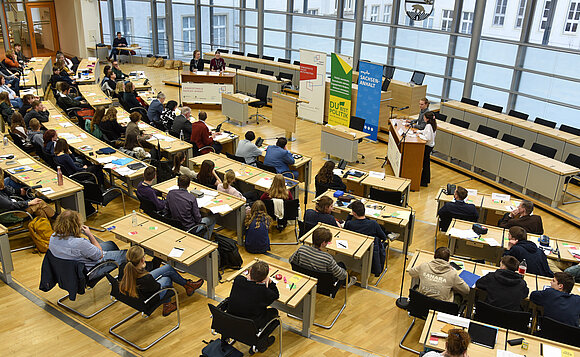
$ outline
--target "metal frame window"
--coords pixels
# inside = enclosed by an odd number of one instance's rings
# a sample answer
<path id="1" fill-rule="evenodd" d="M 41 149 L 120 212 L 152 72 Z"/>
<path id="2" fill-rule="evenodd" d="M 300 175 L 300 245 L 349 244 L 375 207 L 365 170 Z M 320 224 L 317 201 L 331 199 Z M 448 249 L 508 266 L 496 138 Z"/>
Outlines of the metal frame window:
<path id="1" fill-rule="evenodd" d="M 507 0 L 496 0 L 495 10 L 493 20 L 493 25 L 496 26 L 503 26 L 504 24 L 507 5 Z"/>
<path id="2" fill-rule="evenodd" d="M 183 52 L 184 55 L 188 54 L 192 54 L 195 49 L 195 16 L 182 16 L 182 30 Z"/>
<path id="3" fill-rule="evenodd" d="M 442 10 L 441 26 L 441 30 L 446 31 L 451 31 L 453 19 L 453 10 L 444 10 L 446 9 Z"/>
<path id="4" fill-rule="evenodd" d="M 390 23 L 391 21 L 391 15 L 392 5 L 384 5 L 383 10 L 383 22 L 386 23 Z"/>
<path id="5" fill-rule="evenodd" d="M 525 11 L 526 4 L 526 0 L 520 0 L 519 3 L 517 15 L 516 17 L 515 28 L 520 28 L 522 27 Z"/>
<path id="6" fill-rule="evenodd" d="M 580 21 L 580 2 L 572 1 L 571 0 L 564 29 L 564 33 L 577 33 L 578 25 Z"/>
<path id="7" fill-rule="evenodd" d="M 428 29 L 432 29 L 433 27 L 434 20 L 432 16 L 431 16 L 426 19 L 422 21 L 422 27 Z"/>
<path id="8" fill-rule="evenodd" d="M 212 30 L 213 36 L 213 41 L 212 45 L 220 47 L 226 46 L 227 40 L 227 14 L 213 14 L 213 26 Z"/>
<path id="9" fill-rule="evenodd" d="M 473 19 L 474 13 L 472 12 L 462 12 L 461 27 L 460 32 L 466 34 L 471 34 L 472 32 Z"/>
<path id="10" fill-rule="evenodd" d="M 133 42 L 132 38 L 134 33 L 133 28 L 133 18 L 126 18 L 125 21 L 124 37 L 130 42 Z M 115 32 L 123 32 L 122 24 L 123 20 L 122 18 L 115 18 L 114 22 Z"/>
<path id="11" fill-rule="evenodd" d="M 379 17 L 380 5 L 372 5 L 371 8 L 370 21 L 372 21 L 377 22 Z"/>
<path id="12" fill-rule="evenodd" d="M 546 0 L 544 3 L 544 7 L 542 13 L 542 18 L 540 22 L 540 30 L 545 30 L 548 24 L 552 1 L 550 0 Z"/>
<path id="13" fill-rule="evenodd" d="M 308 9 L 306 12 L 306 14 L 311 15 L 318 15 L 319 13 L 319 9 Z"/>
<path id="14" fill-rule="evenodd" d="M 157 22 L 158 44 L 158 54 L 166 54 L 168 49 L 167 50 L 166 27 L 166 21 L 165 17 L 157 16 Z M 148 17 L 148 24 L 149 40 L 150 48 L 153 48 L 152 25 L 151 21 L 151 17 Z"/>

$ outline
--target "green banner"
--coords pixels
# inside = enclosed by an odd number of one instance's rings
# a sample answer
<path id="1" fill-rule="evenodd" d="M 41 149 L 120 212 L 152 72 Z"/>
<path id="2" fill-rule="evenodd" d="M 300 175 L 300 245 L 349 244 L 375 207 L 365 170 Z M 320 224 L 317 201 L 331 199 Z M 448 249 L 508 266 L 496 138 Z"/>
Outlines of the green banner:
<path id="1" fill-rule="evenodd" d="M 332 125 L 343 125 L 348 127 L 350 122 L 351 103 L 352 83 L 352 57 L 339 55 L 341 54 L 331 53 L 331 75 L 328 123 Z"/>

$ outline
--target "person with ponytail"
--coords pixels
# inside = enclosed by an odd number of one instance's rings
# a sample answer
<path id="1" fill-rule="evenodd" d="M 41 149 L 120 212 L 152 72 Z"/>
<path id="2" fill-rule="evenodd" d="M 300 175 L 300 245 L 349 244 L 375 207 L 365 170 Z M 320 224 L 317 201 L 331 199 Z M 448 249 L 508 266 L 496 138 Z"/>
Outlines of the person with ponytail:
<path id="1" fill-rule="evenodd" d="M 180 275 L 171 265 L 165 265 L 149 272 L 146 269 L 145 253 L 142 247 L 134 245 L 126 253 L 127 262 L 123 270 L 123 276 L 119 284 L 120 292 L 126 295 L 145 301 L 158 291 L 165 288 L 172 287 L 174 282 L 184 287 L 188 296 L 193 295 L 195 291 L 204 284 L 203 278 L 197 281 L 187 280 Z M 163 309 L 163 316 L 167 316 L 178 308 L 175 302 L 164 302 Z M 160 301 L 165 301 L 166 291 L 158 295 Z"/>
<path id="2" fill-rule="evenodd" d="M 245 224 L 246 231 L 245 246 L 247 252 L 255 254 L 263 254 L 270 250 L 269 228 L 272 221 L 271 217 L 267 213 L 265 205 L 263 201 L 259 200 L 253 203 L 250 213 L 246 215 Z"/>
<path id="3" fill-rule="evenodd" d="M 219 183 L 217 186 L 217 190 L 221 192 L 224 192 L 242 199 L 246 200 L 246 198 L 234 187 L 232 185 L 235 180 L 235 172 L 232 170 L 227 170 L 225 173 L 223 183 Z"/>
<path id="4" fill-rule="evenodd" d="M 462 329 L 453 329 L 449 330 L 444 352 L 440 352 L 432 351 L 425 354 L 424 357 L 468 357 L 467 350 L 470 343 L 470 337 L 468 333 Z"/>
<path id="5" fill-rule="evenodd" d="M 191 180 L 193 180 L 197 178 L 197 173 L 191 170 L 186 166 L 184 164 L 186 160 L 185 154 L 182 150 L 174 155 L 173 162 L 172 174 L 176 177 L 180 175 L 184 175 L 188 176 Z"/>

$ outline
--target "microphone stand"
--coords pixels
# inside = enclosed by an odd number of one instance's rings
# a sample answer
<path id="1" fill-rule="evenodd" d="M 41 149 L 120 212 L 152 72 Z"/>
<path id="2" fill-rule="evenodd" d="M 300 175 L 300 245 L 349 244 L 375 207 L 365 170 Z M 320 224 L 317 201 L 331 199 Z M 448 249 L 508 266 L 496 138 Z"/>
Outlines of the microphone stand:
<path id="1" fill-rule="evenodd" d="M 397 307 L 405 310 L 408 308 L 409 300 L 407 297 L 403 297 L 402 295 L 405 276 L 406 270 L 406 266 L 408 255 L 408 235 L 405 235 L 405 238 L 403 242 L 404 245 L 403 249 L 404 261 L 402 274 L 402 278 L 399 297 L 396 301 L 396 305 Z M 411 207 L 411 218 L 413 214 L 413 209 Z"/>
<path id="2" fill-rule="evenodd" d="M 403 133 L 401 137 L 401 141 L 399 142 L 398 147 L 401 148 L 401 165 L 399 166 L 403 166 L 402 165 L 403 152 L 404 148 L 403 144 L 407 135 L 407 134 L 412 127 L 411 124 L 408 129 Z M 376 159 L 383 160 L 384 160 L 381 166 L 382 169 L 386 165 L 388 158 L 388 153 L 384 158 L 382 157 L 376 157 Z"/>
<path id="3" fill-rule="evenodd" d="M 181 66 L 178 66 L 178 89 L 179 103 L 179 107 L 182 107 L 182 99 L 181 97 L 182 85 L 180 71 L 181 73 Z"/>

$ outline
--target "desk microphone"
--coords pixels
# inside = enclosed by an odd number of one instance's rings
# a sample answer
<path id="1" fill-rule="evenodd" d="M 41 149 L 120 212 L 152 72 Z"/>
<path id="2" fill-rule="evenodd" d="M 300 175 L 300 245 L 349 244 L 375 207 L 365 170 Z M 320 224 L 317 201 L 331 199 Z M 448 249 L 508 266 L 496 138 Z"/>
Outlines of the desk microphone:
<path id="1" fill-rule="evenodd" d="M 397 110 L 404 110 L 409 109 L 409 106 L 405 106 L 405 107 L 400 108 Z"/>
<path id="2" fill-rule="evenodd" d="M 29 189 L 35 189 L 42 188 L 42 185 L 37 185 L 29 187 Z"/>

